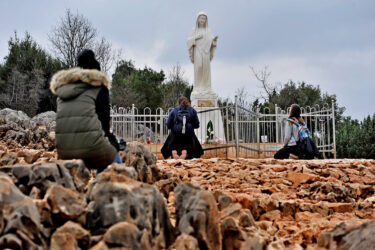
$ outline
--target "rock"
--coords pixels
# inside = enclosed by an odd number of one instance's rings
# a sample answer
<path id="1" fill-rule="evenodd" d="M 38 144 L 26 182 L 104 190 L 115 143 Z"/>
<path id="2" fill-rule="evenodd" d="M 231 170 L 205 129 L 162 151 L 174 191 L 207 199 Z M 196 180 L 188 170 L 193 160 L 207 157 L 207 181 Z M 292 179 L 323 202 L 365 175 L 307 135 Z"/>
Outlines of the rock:
<path id="1" fill-rule="evenodd" d="M 112 172 L 116 174 L 117 175 L 122 175 L 134 180 L 137 180 L 138 178 L 138 174 L 134 168 L 132 167 L 128 167 L 115 163 L 110 165 L 103 171 L 110 172 Z"/>
<path id="2" fill-rule="evenodd" d="M 91 176 L 89 169 L 86 167 L 83 160 L 64 160 L 66 161 L 62 161 L 58 164 L 60 165 L 68 170 L 73 180 L 76 190 L 80 192 L 83 192 L 89 181 Z"/>
<path id="3" fill-rule="evenodd" d="M 44 126 L 50 131 L 51 131 L 55 130 L 56 124 L 56 113 L 53 111 L 46 111 L 48 112 L 41 113 L 35 116 L 31 119 L 31 122 L 35 123 L 36 126 Z"/>
<path id="4" fill-rule="evenodd" d="M 219 209 L 222 210 L 227 207 L 233 202 L 233 198 L 229 196 L 225 195 L 220 195 L 218 199 Z"/>
<path id="5" fill-rule="evenodd" d="M 52 185 L 48 190 L 46 194 L 45 198 L 48 202 L 51 208 L 51 211 L 57 220 L 73 220 L 78 218 L 85 213 L 85 200 L 77 193 L 70 189 L 57 185 Z"/>
<path id="6" fill-rule="evenodd" d="M 122 158 L 124 165 L 135 168 L 138 174 L 138 180 L 143 182 L 150 183 L 150 184 L 154 182 L 158 179 L 159 174 L 159 170 L 156 166 L 156 157 L 140 143 L 135 141 L 127 143 L 127 145 Z"/>
<path id="7" fill-rule="evenodd" d="M 281 215 L 285 217 L 287 216 L 291 216 L 294 217 L 299 208 L 299 204 L 294 201 L 283 201 L 279 203 L 281 204 L 280 205 Z"/>
<path id="8" fill-rule="evenodd" d="M 160 180 L 154 183 L 154 184 L 164 196 L 164 197 L 168 197 L 170 193 L 174 191 L 175 187 L 182 181 L 179 178 L 175 177 L 171 177 L 171 178 Z"/>
<path id="9" fill-rule="evenodd" d="M 42 155 L 42 151 L 38 150 L 30 149 L 24 149 L 26 150 L 19 151 L 17 155 L 17 157 L 24 157 L 25 161 L 29 164 L 33 163 Z"/>
<path id="10" fill-rule="evenodd" d="M 14 202 L 4 207 L 3 209 L 5 221 L 5 226 L 2 235 L 8 235 L 7 237 L 0 239 L 0 246 L 8 248 L 14 243 L 21 241 L 23 246 L 29 249 L 36 249 L 37 245 L 46 247 L 46 244 L 43 240 L 41 233 L 43 229 L 40 223 L 40 217 L 37 209 L 35 205 L 29 197 L 23 197 L 25 198 L 21 201 Z M 17 232 L 17 236 L 18 240 L 17 240 L 12 236 L 8 236 L 14 232 Z"/>
<path id="11" fill-rule="evenodd" d="M 0 198 L 1 196 L 0 203 L 0 210 L 4 208 L 6 206 L 11 204 L 12 203 L 23 201 L 25 198 L 24 194 L 14 185 L 12 181 L 8 176 L 2 175 L 0 173 Z"/>
<path id="12" fill-rule="evenodd" d="M 28 185 L 30 187 L 34 186 L 38 187 L 41 191 L 43 196 L 48 188 L 56 184 L 73 190 L 77 190 L 77 189 L 72 177 L 67 169 L 62 165 L 55 163 L 39 163 L 32 166 L 32 171 Z"/>
<path id="13" fill-rule="evenodd" d="M 90 202 L 88 206 L 88 211 L 86 219 L 88 228 L 95 234 L 100 234 L 105 232 L 111 226 L 119 222 L 126 222 L 136 225 L 140 232 L 146 231 L 150 238 L 150 245 L 155 248 L 166 248 L 173 243 L 173 230 L 163 198 L 157 189 L 153 186 L 132 180 L 123 175 L 119 175 L 112 171 L 109 171 L 101 173 L 95 181 L 91 184 L 87 194 L 88 199 Z"/>
<path id="14" fill-rule="evenodd" d="M 338 244 L 340 249 L 353 249 L 362 250 L 371 249 L 375 249 L 375 221 L 371 221 L 364 223 L 359 227 L 358 228 L 353 230 L 343 237 L 341 242 Z"/>
<path id="15" fill-rule="evenodd" d="M 265 248 L 267 244 L 264 239 L 263 239 L 259 237 L 251 237 L 253 238 L 248 238 L 241 248 L 241 250 L 261 250 L 265 249 Z"/>
<path id="16" fill-rule="evenodd" d="M 52 133 L 50 137 L 50 133 L 54 131 L 55 127 L 55 113 L 51 111 L 37 115 L 31 119 L 23 112 L 9 109 L 0 110 L 0 137 L 5 141 L 8 146 L 12 148 L 16 148 L 20 146 L 28 147 L 30 149 L 44 149 L 53 150 L 55 147 L 55 140 L 52 135 Z"/>
<path id="17" fill-rule="evenodd" d="M 9 124 L 14 128 L 20 126 L 23 128 L 29 128 L 31 125 L 30 118 L 25 113 L 21 111 L 17 111 L 7 108 L 0 110 L 0 120 L 4 122 L 5 124 Z"/>
<path id="18" fill-rule="evenodd" d="M 0 166 L 11 165 L 15 164 L 17 161 L 17 154 L 13 153 L 11 153 L 3 155 L 0 159 Z"/>
<path id="19" fill-rule="evenodd" d="M 319 236 L 317 242 L 319 247 L 325 248 L 328 249 L 337 249 L 338 245 L 338 242 L 340 242 L 344 236 L 360 227 L 361 225 L 360 223 L 356 222 L 341 222 L 336 225 L 332 230 L 323 231 Z"/>
<path id="20" fill-rule="evenodd" d="M 109 246 L 114 246 L 121 247 L 127 249 L 151 249 L 150 243 L 150 239 L 147 230 L 142 231 L 135 225 L 131 223 L 125 222 L 119 222 L 108 229 L 108 230 L 104 235 L 103 241 Z"/>
<path id="21" fill-rule="evenodd" d="M 309 195 L 313 199 L 324 201 L 337 202 L 351 202 L 357 198 L 357 196 L 355 190 L 349 186 L 343 186 L 333 183 L 329 182 L 325 183 L 320 182 L 316 182 L 309 185 Z"/>
<path id="22" fill-rule="evenodd" d="M 200 248 L 211 249 L 221 249 L 222 243 L 219 224 L 219 216 L 218 211 L 214 197 L 211 193 L 201 189 L 200 187 L 189 183 L 181 183 L 175 189 L 175 201 L 177 220 L 176 222 L 179 232 L 194 236 L 198 241 Z"/>
<path id="23" fill-rule="evenodd" d="M 80 249 L 87 249 L 90 245 L 90 233 L 86 230 L 82 228 L 79 224 L 69 221 L 62 226 L 56 230 L 52 236 L 50 248 L 55 250 L 73 249 L 71 250 Z"/>
<path id="24" fill-rule="evenodd" d="M 53 225 L 51 210 L 51 206 L 49 204 L 47 200 L 35 199 L 37 200 L 33 200 L 33 201 L 37 208 L 40 216 L 40 221 L 42 225 L 46 228 L 51 228 Z"/>
<path id="25" fill-rule="evenodd" d="M 314 175 L 310 174 L 299 173 L 293 172 L 289 172 L 287 175 L 287 179 L 291 181 L 296 185 L 298 185 L 304 183 L 310 183 L 318 180 L 318 177 Z"/>
<path id="26" fill-rule="evenodd" d="M 178 236 L 174 244 L 174 245 L 173 249 L 180 250 L 200 250 L 197 239 L 189 235 L 185 234 L 182 234 Z"/>
<path id="27" fill-rule="evenodd" d="M 23 249 L 23 245 L 22 241 L 17 235 L 13 234 L 5 234 L 0 237 L 0 248 L 3 249 Z"/>

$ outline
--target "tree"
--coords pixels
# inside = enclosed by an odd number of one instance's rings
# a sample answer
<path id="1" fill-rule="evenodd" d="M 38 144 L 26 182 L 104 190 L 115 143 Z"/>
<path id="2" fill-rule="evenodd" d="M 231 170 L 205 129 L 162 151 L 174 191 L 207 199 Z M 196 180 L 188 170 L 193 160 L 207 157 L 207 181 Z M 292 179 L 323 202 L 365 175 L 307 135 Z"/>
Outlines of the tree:
<path id="1" fill-rule="evenodd" d="M 55 109 L 55 98 L 49 90 L 49 80 L 55 72 L 61 68 L 61 64 L 58 59 L 53 58 L 36 43 L 32 38 L 30 34 L 26 32 L 24 38 L 20 39 L 15 31 L 14 37 L 11 37 L 8 43 L 9 49 L 9 53 L 4 59 L 4 64 L 1 68 L 0 73 L 0 78 L 2 83 L 0 86 L 0 93 L 2 93 L 2 103 L 0 103 L 3 107 L 8 107 L 25 111 L 30 115 L 37 113 Z M 31 103 L 33 107 L 28 107 Z"/>
<path id="2" fill-rule="evenodd" d="M 168 110 L 168 108 L 174 107 L 179 97 L 184 96 L 190 99 L 190 97 L 192 90 L 192 86 L 190 86 L 188 82 L 184 77 L 184 72 L 179 64 L 177 64 L 173 66 L 172 67 L 169 74 L 168 81 L 162 85 L 162 91 L 161 89 L 162 99 L 162 103 L 161 107 L 165 110 Z"/>
<path id="3" fill-rule="evenodd" d="M 357 120 L 352 120 L 351 117 L 346 117 L 340 127 L 336 134 L 336 142 L 337 154 L 339 158 L 360 158 L 375 159 L 375 113 L 372 117 L 368 116 L 361 123 Z"/>
<path id="4" fill-rule="evenodd" d="M 132 61 L 121 60 L 118 64 L 112 77 L 112 83 L 113 87 L 111 93 L 112 97 L 111 99 L 113 105 L 125 107 L 129 107 L 134 103 L 138 109 L 142 109 L 148 107 L 154 110 L 159 107 L 162 101 L 161 87 L 164 80 L 165 76 L 163 71 L 157 72 L 150 68 L 146 67 L 143 69 L 136 69 Z"/>
<path id="5" fill-rule="evenodd" d="M 271 73 L 268 68 L 268 66 L 264 66 L 264 68 L 260 70 L 256 70 L 254 67 L 250 66 L 250 68 L 254 77 L 261 83 L 261 86 L 266 94 L 265 96 L 261 94 L 263 99 L 267 102 L 273 102 L 272 97 L 273 94 L 276 93 L 278 88 L 277 85 L 272 85 L 274 84 L 269 83 L 269 78 L 271 74 Z"/>
<path id="6" fill-rule="evenodd" d="M 101 65 L 102 71 L 107 72 L 111 67 L 115 59 L 116 51 L 112 48 L 112 44 L 103 37 L 99 39 L 97 30 L 93 26 L 89 20 L 77 12 L 76 14 L 72 13 L 69 9 L 67 9 L 64 17 L 61 18 L 59 24 L 53 28 L 48 37 L 52 45 L 53 49 L 65 66 L 69 68 L 77 65 L 77 55 L 84 49 L 92 49 L 95 53 L 98 60 Z"/>

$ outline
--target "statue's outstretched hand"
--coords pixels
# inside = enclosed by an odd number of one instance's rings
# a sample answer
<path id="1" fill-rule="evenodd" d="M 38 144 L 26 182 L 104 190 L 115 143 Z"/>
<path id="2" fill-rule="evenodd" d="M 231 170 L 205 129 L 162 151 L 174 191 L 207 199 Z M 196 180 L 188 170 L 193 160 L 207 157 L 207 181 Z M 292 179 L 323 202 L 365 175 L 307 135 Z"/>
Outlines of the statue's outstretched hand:
<path id="1" fill-rule="evenodd" d="M 217 44 L 218 36 L 215 36 L 213 40 L 213 43 L 212 43 L 215 47 Z"/>

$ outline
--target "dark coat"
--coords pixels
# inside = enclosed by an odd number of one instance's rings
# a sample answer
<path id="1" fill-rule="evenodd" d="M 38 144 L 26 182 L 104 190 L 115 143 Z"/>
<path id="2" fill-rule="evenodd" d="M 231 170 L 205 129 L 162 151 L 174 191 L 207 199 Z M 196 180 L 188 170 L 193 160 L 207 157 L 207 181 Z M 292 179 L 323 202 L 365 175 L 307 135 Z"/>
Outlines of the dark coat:
<path id="1" fill-rule="evenodd" d="M 186 159 L 199 158 L 204 154 L 202 147 L 197 138 L 194 132 L 194 129 L 199 128 L 199 120 L 196 111 L 190 107 L 186 107 L 191 115 L 190 125 L 187 124 L 186 134 L 182 134 L 181 132 L 177 132 L 173 130 L 176 118 L 177 113 L 183 106 L 176 106 L 170 113 L 167 122 L 167 128 L 171 130 L 171 132 L 168 136 L 161 150 L 162 155 L 166 159 L 171 157 L 173 149 L 174 151 L 175 149 L 180 156 L 182 150 L 187 150 L 187 155 Z M 190 130 L 188 126 L 192 127 Z"/>
<path id="2" fill-rule="evenodd" d="M 185 108 L 180 105 L 176 107 L 170 112 L 167 122 L 167 128 L 173 130 L 173 128 L 175 124 L 177 113 L 179 110 L 184 109 L 188 110 L 191 116 L 191 120 L 189 124 L 187 124 L 187 128 L 185 129 L 189 132 L 191 132 L 195 129 L 199 128 L 199 120 L 197 114 L 197 112 L 191 107 L 185 107 Z"/>
<path id="3" fill-rule="evenodd" d="M 50 84 L 51 91 L 57 96 L 56 133 L 56 148 L 60 159 L 83 159 L 88 167 L 101 169 L 112 163 L 117 152 L 116 147 L 112 145 L 109 139 L 109 94 L 108 90 L 110 83 L 105 74 L 97 70 L 90 70 L 79 68 L 71 68 L 73 69 L 59 71 L 53 77 Z"/>

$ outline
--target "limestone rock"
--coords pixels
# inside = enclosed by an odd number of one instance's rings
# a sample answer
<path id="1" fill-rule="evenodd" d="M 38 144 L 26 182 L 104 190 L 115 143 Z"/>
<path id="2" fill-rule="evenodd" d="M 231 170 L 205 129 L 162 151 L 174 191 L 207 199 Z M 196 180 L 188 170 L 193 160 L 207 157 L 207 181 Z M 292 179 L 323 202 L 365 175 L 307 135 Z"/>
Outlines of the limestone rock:
<path id="1" fill-rule="evenodd" d="M 0 159 L 0 166 L 11 165 L 16 163 L 17 161 L 17 154 L 13 153 L 8 153 L 10 154 L 4 154 Z"/>
<path id="2" fill-rule="evenodd" d="M 114 246 L 121 247 L 127 249 L 151 249 L 150 242 L 150 237 L 146 229 L 142 231 L 135 225 L 131 223 L 125 222 L 119 222 L 108 229 L 108 230 L 104 235 L 103 239 L 107 246 Z"/>
<path id="3" fill-rule="evenodd" d="M 173 229 L 170 222 L 169 217 L 163 198 L 157 189 L 153 186 L 138 182 L 128 178 L 126 176 L 117 174 L 114 171 L 102 172 L 95 181 L 91 184 L 87 194 L 87 197 L 90 202 L 88 206 L 88 211 L 86 219 L 88 228 L 95 234 L 100 234 L 106 231 L 110 227 L 116 223 L 124 221 L 136 225 L 140 232 L 146 230 L 151 242 L 150 245 L 156 248 L 166 248 L 173 242 Z"/>
<path id="4" fill-rule="evenodd" d="M 55 163 L 45 163 L 41 164 L 37 164 L 32 166 L 32 171 L 28 185 L 29 187 L 36 186 L 41 190 L 43 195 L 44 195 L 48 188 L 56 184 L 73 190 L 77 190 L 74 182 L 72 177 L 67 169 L 62 165 Z"/>
<path id="5" fill-rule="evenodd" d="M 51 208 L 51 212 L 59 219 L 64 220 L 73 220 L 78 218 L 85 213 L 85 201 L 82 196 L 78 193 L 70 189 L 63 187 L 59 185 L 52 185 L 48 190 L 46 194 L 45 198 L 48 202 Z"/>
<path id="6" fill-rule="evenodd" d="M 222 246 L 219 222 L 219 215 L 216 203 L 214 197 L 211 193 L 204 190 L 198 186 L 187 183 L 181 183 L 175 189 L 175 201 L 177 220 L 177 225 L 179 232 L 194 236 L 198 241 L 200 248 L 211 249 L 221 249 Z"/>
<path id="7" fill-rule="evenodd" d="M 62 226 L 56 230 L 52 236 L 50 248 L 55 250 L 60 250 L 69 249 L 74 250 L 83 249 L 87 249 L 90 245 L 90 233 L 86 230 L 82 228 L 79 224 L 69 221 Z"/>
<path id="8" fill-rule="evenodd" d="M 48 112 L 41 113 L 35 116 L 31 119 L 31 122 L 38 126 L 44 126 L 49 130 L 47 131 L 51 131 L 55 130 L 56 124 L 56 113 L 53 111 L 46 111 Z"/>
<path id="9" fill-rule="evenodd" d="M 156 166 L 156 157 L 140 143 L 135 141 L 127 143 L 126 149 L 123 153 L 122 159 L 125 166 L 127 166 L 135 168 L 138 174 L 138 180 L 143 182 L 150 183 L 150 184 L 154 182 L 158 179 L 159 173 L 158 169 Z"/>
<path id="10" fill-rule="evenodd" d="M 339 249 L 353 249 L 362 250 L 371 249 L 375 249 L 375 221 L 370 221 L 365 223 L 364 223 L 358 228 L 352 231 L 343 237 L 343 238 L 340 245 L 339 243 Z"/>
<path id="11" fill-rule="evenodd" d="M 177 238 L 172 249 L 181 250 L 200 250 L 197 239 L 189 235 L 185 234 L 182 234 L 177 237 Z"/>

